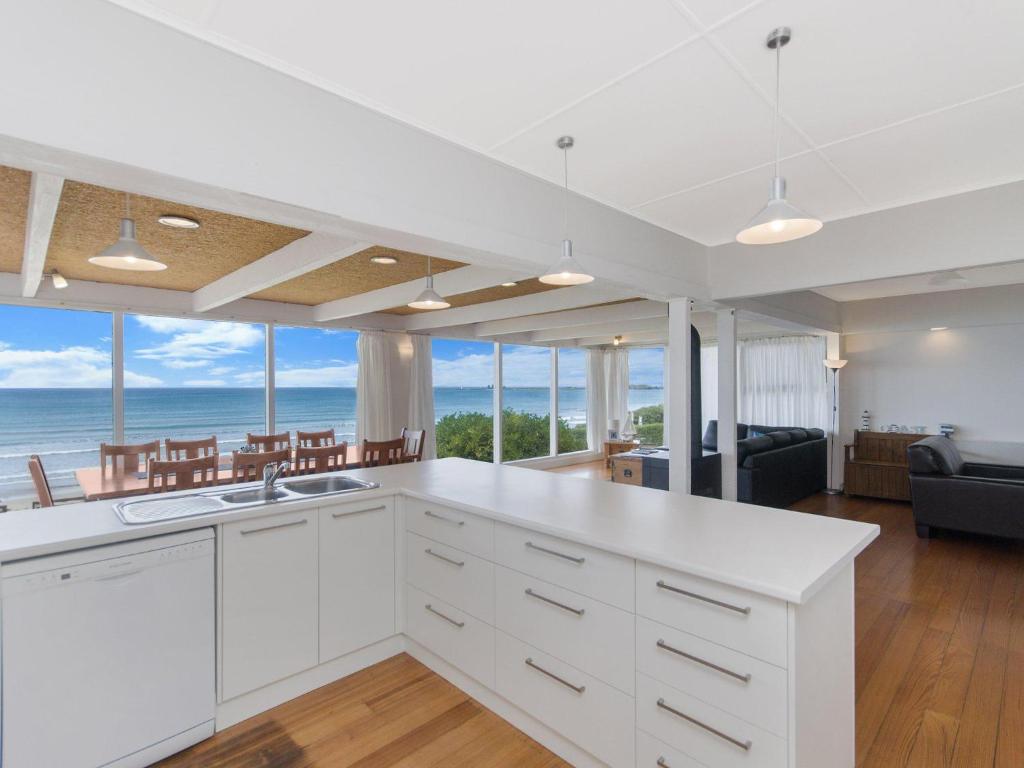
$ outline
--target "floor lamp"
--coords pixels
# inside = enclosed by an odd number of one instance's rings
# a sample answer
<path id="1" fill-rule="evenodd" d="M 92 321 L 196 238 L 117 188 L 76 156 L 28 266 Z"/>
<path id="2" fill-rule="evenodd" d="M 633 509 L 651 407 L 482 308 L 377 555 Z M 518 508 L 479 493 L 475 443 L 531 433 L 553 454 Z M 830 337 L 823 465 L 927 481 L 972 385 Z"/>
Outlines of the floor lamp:
<path id="1" fill-rule="evenodd" d="M 828 476 L 830 480 L 824 492 L 829 495 L 839 495 L 843 492 L 841 487 L 834 487 L 834 451 L 837 438 L 838 394 L 837 382 L 839 370 L 845 366 L 848 361 L 844 359 L 824 359 L 824 364 L 826 368 L 832 371 L 833 386 L 831 443 L 830 443 Z"/>

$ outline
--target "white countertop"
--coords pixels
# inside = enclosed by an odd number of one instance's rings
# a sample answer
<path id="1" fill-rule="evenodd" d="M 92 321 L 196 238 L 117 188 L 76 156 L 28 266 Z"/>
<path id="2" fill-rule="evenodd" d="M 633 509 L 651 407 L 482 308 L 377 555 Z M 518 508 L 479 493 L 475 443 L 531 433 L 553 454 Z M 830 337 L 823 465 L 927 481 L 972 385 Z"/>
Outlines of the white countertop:
<path id="1" fill-rule="evenodd" d="M 86 502 L 34 510 L 21 510 L 0 515 L 0 563 L 10 561 L 323 505 L 403 493 L 641 560 L 679 570 L 796 603 L 804 602 L 880 534 L 876 525 L 567 476 L 561 474 L 452 458 L 406 465 L 359 470 L 343 473 L 381 483 L 380 489 L 337 496 L 305 499 L 144 525 L 125 526 L 116 516 L 111 501 Z"/>

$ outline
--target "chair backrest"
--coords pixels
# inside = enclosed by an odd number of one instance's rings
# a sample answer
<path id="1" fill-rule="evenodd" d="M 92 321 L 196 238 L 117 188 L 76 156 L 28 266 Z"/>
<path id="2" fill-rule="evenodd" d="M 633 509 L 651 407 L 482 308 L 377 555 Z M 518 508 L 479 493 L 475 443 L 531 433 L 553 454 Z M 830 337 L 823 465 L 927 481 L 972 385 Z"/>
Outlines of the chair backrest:
<path id="1" fill-rule="evenodd" d="M 346 454 L 348 446 L 345 441 L 337 445 L 329 445 L 313 447 L 299 445 L 295 450 L 295 466 L 292 473 L 301 475 L 344 470 L 347 466 Z"/>
<path id="2" fill-rule="evenodd" d="M 194 440 L 173 440 L 169 438 L 165 440 L 166 455 L 168 460 L 174 460 L 178 461 L 203 457 L 218 454 L 218 449 L 216 435 L 209 438 Z"/>
<path id="3" fill-rule="evenodd" d="M 364 440 L 362 451 L 362 466 L 369 467 L 396 464 L 402 463 L 403 450 L 405 443 L 404 439 L 400 437 L 393 440 L 383 441 L 372 441 Z"/>
<path id="4" fill-rule="evenodd" d="M 215 485 L 217 481 L 219 458 L 216 454 L 181 460 L 150 460 L 148 467 L 148 489 L 152 492 L 160 492 L 172 490 L 182 490 Z M 170 481 L 173 476 L 173 486 Z"/>
<path id="5" fill-rule="evenodd" d="M 412 430 L 403 427 L 401 435 L 403 440 L 403 461 L 421 461 L 423 454 L 426 430 Z"/>
<path id="6" fill-rule="evenodd" d="M 297 445 L 301 447 L 313 447 L 332 446 L 336 445 L 335 432 L 333 428 L 328 430 L 307 432 L 297 430 L 296 435 Z"/>
<path id="7" fill-rule="evenodd" d="M 262 480 L 264 468 L 269 464 L 274 464 L 291 460 L 291 451 L 288 447 L 280 450 L 251 453 L 242 453 L 235 450 L 232 454 L 232 482 L 242 482 Z"/>
<path id="8" fill-rule="evenodd" d="M 123 445 L 100 443 L 100 462 L 102 471 L 106 471 L 107 459 L 110 458 L 112 471 L 118 471 L 118 458 L 120 458 L 121 472 L 139 472 L 147 467 L 150 459 L 161 460 L 161 449 L 159 439 L 152 442 L 132 445 L 122 444 Z"/>
<path id="9" fill-rule="evenodd" d="M 54 502 L 49 484 L 39 455 L 32 455 L 29 459 L 28 464 L 29 472 L 35 488 L 40 507 L 49 507 L 54 506 Z"/>
<path id="10" fill-rule="evenodd" d="M 291 448 L 291 441 L 290 432 L 286 432 L 272 435 L 260 435 L 247 433 L 247 443 L 256 446 L 260 452 L 272 452 L 281 450 L 287 448 Z"/>

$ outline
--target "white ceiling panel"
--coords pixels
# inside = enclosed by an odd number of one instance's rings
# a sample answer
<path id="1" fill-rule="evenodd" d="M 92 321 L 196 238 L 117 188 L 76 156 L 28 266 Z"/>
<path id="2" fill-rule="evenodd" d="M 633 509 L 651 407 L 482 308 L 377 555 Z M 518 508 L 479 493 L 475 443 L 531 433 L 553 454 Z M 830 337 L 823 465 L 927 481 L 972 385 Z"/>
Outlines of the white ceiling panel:
<path id="1" fill-rule="evenodd" d="M 768 199 L 772 170 L 768 166 L 685 192 L 639 208 L 635 211 L 650 221 L 708 244 L 720 244 L 733 241 L 736 232 L 761 209 Z M 792 203 L 825 220 L 845 217 L 863 208 L 861 200 L 845 181 L 814 153 L 808 153 L 782 162 L 782 172 L 789 182 L 788 198 Z"/>
<path id="2" fill-rule="evenodd" d="M 978 187 L 1024 179 L 1024 143 L 1021 139 L 1021 127 L 1024 123 L 1024 86 L 995 96 L 943 111 L 828 147 L 823 151 L 861 190 L 873 205 L 894 205 L 953 194 Z"/>
<path id="3" fill-rule="evenodd" d="M 746 8 L 751 7 L 764 0 L 674 0 L 677 4 L 686 8 L 705 28 L 713 26 Z"/>
<path id="4" fill-rule="evenodd" d="M 767 0 L 723 26 L 713 34 L 768 91 L 774 88 L 774 54 L 763 45 L 767 33 L 776 26 L 787 25 L 793 29 L 793 41 L 782 52 L 783 110 L 820 145 L 1024 82 L 1024 47 L 1021 36 L 1024 25 L 1024 2 L 1017 0 L 819 0 Z"/>
<path id="5" fill-rule="evenodd" d="M 1024 261 L 1000 265 L 957 270 L 959 274 L 965 278 L 966 282 L 960 283 L 940 282 L 936 284 L 931 283 L 934 275 L 930 274 L 844 284 L 814 289 L 817 293 L 840 302 L 927 293 L 934 293 L 966 289 L 1018 284 L 1024 283 Z"/>
<path id="6" fill-rule="evenodd" d="M 557 136 L 567 133 L 574 135 L 577 144 L 570 154 L 570 187 L 626 209 L 769 161 L 773 152 L 771 108 L 739 74 L 712 50 L 708 42 L 699 39 L 531 130 L 495 151 L 499 158 L 560 184 L 563 174 L 561 153 L 554 147 Z M 805 150 L 806 146 L 792 130 L 783 133 L 783 150 L 787 155 Z"/>

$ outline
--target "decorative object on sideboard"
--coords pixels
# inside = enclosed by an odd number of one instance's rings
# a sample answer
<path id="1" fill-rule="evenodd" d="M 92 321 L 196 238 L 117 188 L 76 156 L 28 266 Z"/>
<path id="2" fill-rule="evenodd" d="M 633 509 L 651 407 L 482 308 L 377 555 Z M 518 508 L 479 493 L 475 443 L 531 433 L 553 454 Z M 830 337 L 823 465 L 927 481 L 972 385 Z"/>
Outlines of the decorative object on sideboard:
<path id="1" fill-rule="evenodd" d="M 621 436 L 624 440 L 632 440 L 636 433 L 634 426 L 634 415 L 632 411 L 627 411 L 628 416 L 627 417 L 626 423 L 622 429 Z"/>
<path id="2" fill-rule="evenodd" d="M 831 437 L 829 449 L 828 478 L 828 486 L 824 492 L 829 495 L 839 495 L 843 492 L 841 487 L 837 487 L 834 481 L 835 470 L 834 465 L 834 452 L 837 435 L 838 401 L 838 389 L 837 385 L 838 373 L 849 361 L 843 359 L 825 359 L 823 362 L 826 368 L 832 372 L 833 383 L 832 404 Z"/>
<path id="3" fill-rule="evenodd" d="M 865 409 L 862 413 L 860 431 L 870 431 L 871 428 L 870 423 L 870 415 L 869 411 Z"/>
<path id="4" fill-rule="evenodd" d="M 955 426 L 951 424 L 945 423 L 939 424 L 939 432 L 944 436 L 951 439 L 955 431 Z"/>
<path id="5" fill-rule="evenodd" d="M 610 419 L 608 423 L 608 440 L 618 440 L 620 437 L 620 423 L 618 419 Z"/>

